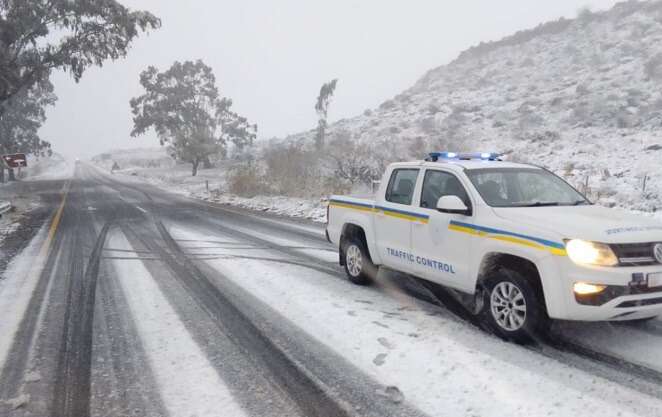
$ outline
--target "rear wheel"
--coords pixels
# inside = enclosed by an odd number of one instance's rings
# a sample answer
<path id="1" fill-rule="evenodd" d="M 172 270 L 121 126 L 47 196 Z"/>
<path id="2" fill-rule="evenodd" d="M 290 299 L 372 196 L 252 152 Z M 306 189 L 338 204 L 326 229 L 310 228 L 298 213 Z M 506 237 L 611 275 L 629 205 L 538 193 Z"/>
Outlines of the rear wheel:
<path id="1" fill-rule="evenodd" d="M 345 271 L 350 281 L 358 285 L 368 285 L 371 281 L 368 272 L 374 269 L 374 266 L 371 261 L 367 250 L 362 242 L 355 239 L 347 239 L 343 247 L 342 254 Z"/>
<path id="2" fill-rule="evenodd" d="M 549 320 L 544 305 L 544 300 L 540 299 L 533 285 L 525 278 L 517 272 L 503 269 L 486 279 L 484 290 L 484 306 L 482 310 L 482 318 L 493 332 L 502 338 L 520 343 L 530 342 L 536 336 L 544 334 L 548 330 Z"/>

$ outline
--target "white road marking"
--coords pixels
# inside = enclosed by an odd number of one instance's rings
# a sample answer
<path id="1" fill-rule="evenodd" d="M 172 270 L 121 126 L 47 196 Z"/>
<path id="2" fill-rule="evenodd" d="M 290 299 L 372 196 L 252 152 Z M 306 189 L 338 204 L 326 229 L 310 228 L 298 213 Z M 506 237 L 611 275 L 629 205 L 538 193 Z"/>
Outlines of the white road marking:
<path id="1" fill-rule="evenodd" d="M 146 214 L 148 213 L 147 210 L 144 209 L 139 206 L 136 206 L 137 209 Z"/>
<path id="2" fill-rule="evenodd" d="M 218 416 L 241 416 L 245 415 L 215 370 L 205 356 L 165 297 L 149 272 L 141 262 L 113 260 L 113 264 L 134 319 L 161 392 L 166 407 L 170 415 L 207 417 Z M 114 232 L 109 239 L 109 246 L 122 249 L 134 249 L 122 233 Z"/>

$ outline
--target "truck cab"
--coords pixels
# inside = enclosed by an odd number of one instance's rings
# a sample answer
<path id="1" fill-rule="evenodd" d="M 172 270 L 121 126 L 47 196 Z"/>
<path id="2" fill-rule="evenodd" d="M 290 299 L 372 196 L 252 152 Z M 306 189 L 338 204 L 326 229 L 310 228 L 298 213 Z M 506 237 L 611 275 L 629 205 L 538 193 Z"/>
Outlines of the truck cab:
<path id="1" fill-rule="evenodd" d="M 541 167 L 504 161 L 496 153 L 432 153 L 426 160 L 393 164 L 388 167 L 374 199 L 345 196 L 331 196 L 326 236 L 339 248 L 340 259 L 351 281 L 360 284 L 370 283 L 379 267 L 385 267 L 440 284 L 464 296 L 470 309 L 481 317 L 502 337 L 521 341 L 546 328 L 549 318 L 571 320 L 644 320 L 662 314 L 662 225 L 652 219 L 594 205 L 584 196 L 559 177 Z"/>

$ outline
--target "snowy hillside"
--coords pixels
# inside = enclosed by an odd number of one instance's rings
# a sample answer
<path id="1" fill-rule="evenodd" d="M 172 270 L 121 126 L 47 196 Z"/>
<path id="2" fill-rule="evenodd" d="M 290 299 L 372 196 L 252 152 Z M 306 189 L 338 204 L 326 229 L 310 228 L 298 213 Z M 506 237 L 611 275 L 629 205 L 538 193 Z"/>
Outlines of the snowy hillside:
<path id="1" fill-rule="evenodd" d="M 498 151 L 507 153 L 510 159 L 541 164 L 562 175 L 601 204 L 653 211 L 662 206 L 662 2 L 642 2 L 630 1 L 600 13 L 582 12 L 577 19 L 551 22 L 493 43 L 485 43 L 464 52 L 452 63 L 431 70 L 410 89 L 358 117 L 339 121 L 331 126 L 330 135 L 346 135 L 394 159 L 421 158 L 430 150 L 448 149 Z M 289 139 L 309 138 L 313 132 L 306 132 Z"/>

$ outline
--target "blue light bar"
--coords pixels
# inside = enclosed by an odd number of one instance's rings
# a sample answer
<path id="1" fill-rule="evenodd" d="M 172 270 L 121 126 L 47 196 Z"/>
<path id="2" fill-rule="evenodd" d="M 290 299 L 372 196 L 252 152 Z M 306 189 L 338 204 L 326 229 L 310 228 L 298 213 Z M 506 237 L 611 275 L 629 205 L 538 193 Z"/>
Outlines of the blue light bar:
<path id="1" fill-rule="evenodd" d="M 478 152 L 468 153 L 446 152 L 434 152 L 429 154 L 429 156 L 426 160 L 430 161 L 435 162 L 441 159 L 446 160 L 472 160 L 495 161 L 500 161 L 501 154 L 493 152 Z"/>

